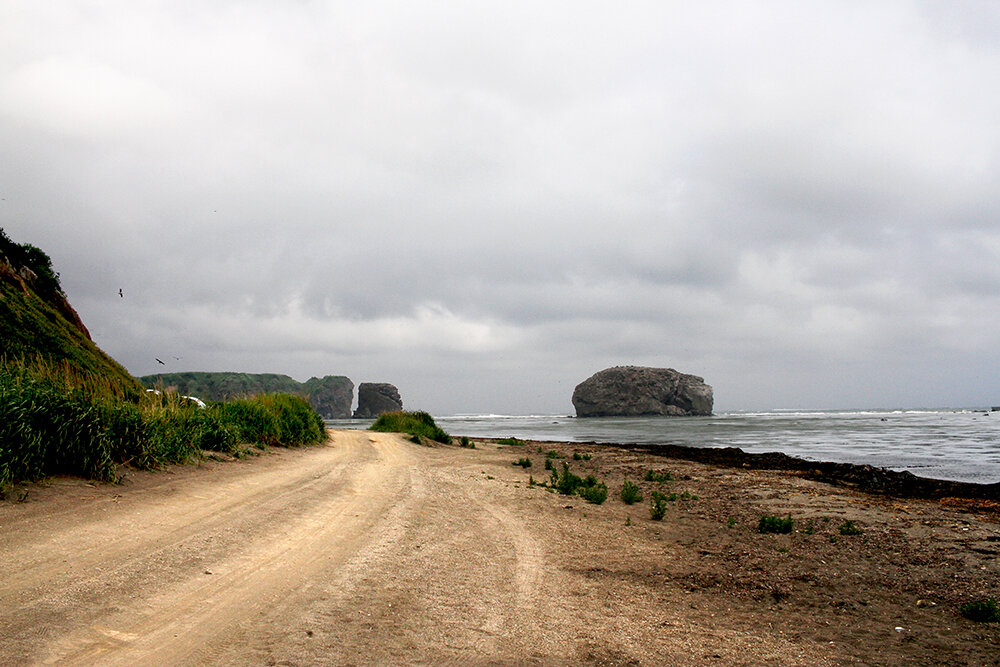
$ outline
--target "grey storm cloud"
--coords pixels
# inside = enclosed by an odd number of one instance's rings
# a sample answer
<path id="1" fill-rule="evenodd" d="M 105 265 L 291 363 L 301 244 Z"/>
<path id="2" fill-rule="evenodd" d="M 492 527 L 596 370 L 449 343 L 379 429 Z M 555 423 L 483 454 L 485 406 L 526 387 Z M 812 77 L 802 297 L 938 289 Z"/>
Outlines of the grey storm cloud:
<path id="1" fill-rule="evenodd" d="M 4 3 L 0 16 L 0 223 L 11 237 L 48 250 L 72 301 L 102 347 L 137 375 L 161 371 L 153 357 L 182 357 L 167 370 L 231 370 L 309 375 L 337 374 L 398 384 L 408 406 L 444 412 L 567 412 L 573 385 L 605 366 L 623 363 L 668 366 L 703 375 L 716 387 L 717 408 L 954 406 L 994 404 L 1000 396 L 1000 290 L 1000 125 L 1000 13 L 992 2 L 797 3 L 567 2 L 530 3 L 94 2 Z"/>

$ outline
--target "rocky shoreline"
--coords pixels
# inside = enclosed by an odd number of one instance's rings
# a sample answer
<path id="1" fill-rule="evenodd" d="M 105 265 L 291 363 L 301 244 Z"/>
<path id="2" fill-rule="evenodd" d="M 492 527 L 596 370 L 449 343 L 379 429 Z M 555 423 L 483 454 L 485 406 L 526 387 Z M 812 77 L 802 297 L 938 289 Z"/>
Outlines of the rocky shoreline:
<path id="1" fill-rule="evenodd" d="M 700 447 L 677 445 L 657 445 L 626 443 L 611 446 L 633 451 L 640 451 L 655 456 L 737 468 L 799 472 L 805 478 L 892 497 L 928 499 L 955 498 L 978 500 L 1000 501 L 1000 483 L 982 484 L 921 477 L 907 471 L 898 471 L 869 465 L 807 460 L 778 452 L 749 453 L 735 447 Z"/>

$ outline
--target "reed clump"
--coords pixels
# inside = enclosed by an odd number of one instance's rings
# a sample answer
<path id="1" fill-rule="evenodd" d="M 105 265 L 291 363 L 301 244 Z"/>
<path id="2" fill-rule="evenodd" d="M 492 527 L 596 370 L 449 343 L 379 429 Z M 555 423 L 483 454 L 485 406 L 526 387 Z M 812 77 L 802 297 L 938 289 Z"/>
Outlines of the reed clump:
<path id="1" fill-rule="evenodd" d="M 381 432 L 408 434 L 417 438 L 424 438 L 445 444 L 450 444 L 451 436 L 437 426 L 430 414 L 422 411 L 411 412 L 406 410 L 382 413 L 373 423 L 369 430 Z"/>

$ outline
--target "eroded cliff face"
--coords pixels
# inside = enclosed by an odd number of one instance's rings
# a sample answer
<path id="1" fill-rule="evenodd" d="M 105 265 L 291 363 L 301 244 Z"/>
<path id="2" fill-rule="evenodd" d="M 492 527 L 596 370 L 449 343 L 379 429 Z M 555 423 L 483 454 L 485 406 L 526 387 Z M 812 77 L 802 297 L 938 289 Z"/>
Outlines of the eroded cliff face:
<path id="1" fill-rule="evenodd" d="M 632 366 L 619 366 L 600 371 L 575 387 L 572 399 L 578 417 L 623 416 L 707 416 L 712 414 L 713 404 L 713 389 L 700 377 L 679 372 L 673 369 Z"/>
<path id="2" fill-rule="evenodd" d="M 377 418 L 381 413 L 398 411 L 403 409 L 402 401 L 398 390 L 394 385 L 387 383 L 361 383 L 358 388 L 358 407 L 353 414 L 354 418 Z"/>

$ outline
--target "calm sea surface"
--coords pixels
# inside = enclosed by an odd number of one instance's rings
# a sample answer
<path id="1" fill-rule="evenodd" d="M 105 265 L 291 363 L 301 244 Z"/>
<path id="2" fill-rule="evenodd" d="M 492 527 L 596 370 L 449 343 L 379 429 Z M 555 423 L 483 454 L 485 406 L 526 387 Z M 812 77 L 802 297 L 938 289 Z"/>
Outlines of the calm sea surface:
<path id="1" fill-rule="evenodd" d="M 678 418 L 578 418 L 559 415 L 503 416 L 485 415 L 434 416 L 438 424 L 451 435 L 477 437 L 514 437 L 549 441 L 666 444 L 712 447 L 734 446 L 749 452 L 780 452 L 810 460 L 857 463 L 908 471 L 924 477 L 984 483 L 1000 482 L 1000 413 L 982 409 L 893 411 L 785 411 L 719 414 L 712 417 Z M 356 420 L 327 421 L 332 428 L 365 428 L 372 422 Z"/>

